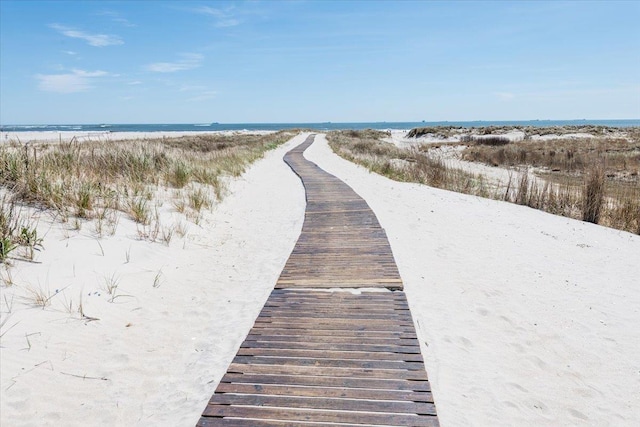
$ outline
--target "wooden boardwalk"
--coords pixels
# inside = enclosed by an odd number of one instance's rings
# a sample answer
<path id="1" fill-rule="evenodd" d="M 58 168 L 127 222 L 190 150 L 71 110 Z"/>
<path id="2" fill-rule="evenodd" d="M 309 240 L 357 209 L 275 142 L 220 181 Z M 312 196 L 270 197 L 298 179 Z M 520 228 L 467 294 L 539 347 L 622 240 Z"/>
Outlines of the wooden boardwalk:
<path id="1" fill-rule="evenodd" d="M 334 176 L 329 174 L 304 158 L 302 153 L 313 141 L 313 137 L 309 137 L 305 142 L 286 154 L 284 160 L 302 180 L 306 191 L 307 204 L 302 232 L 289 259 L 277 283 L 276 288 L 294 288 L 298 287 L 315 288 L 349 287 L 354 288 L 379 287 L 397 290 L 402 289 L 402 283 L 384 230 L 365 201 L 343 182 Z"/>
<path id="2" fill-rule="evenodd" d="M 307 196 L 307 208 L 302 233 L 273 291 L 199 420 L 198 426 L 436 426 L 439 422 L 411 316 L 398 271 L 384 231 L 364 200 L 343 182 L 304 159 L 301 153 L 314 141 L 312 136 L 285 156 L 285 160 L 303 181 Z M 321 288 L 382 288 L 386 289 L 351 292 L 347 290 L 326 291 Z"/>

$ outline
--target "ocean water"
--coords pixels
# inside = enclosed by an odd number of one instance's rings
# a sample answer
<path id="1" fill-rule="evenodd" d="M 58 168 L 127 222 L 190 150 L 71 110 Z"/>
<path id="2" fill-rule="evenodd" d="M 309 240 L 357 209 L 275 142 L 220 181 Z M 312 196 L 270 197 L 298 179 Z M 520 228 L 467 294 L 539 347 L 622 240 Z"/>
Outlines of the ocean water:
<path id="1" fill-rule="evenodd" d="M 0 131 L 5 132 L 73 131 L 78 132 L 129 132 L 210 131 L 271 130 L 294 129 L 312 129 L 317 131 L 376 129 L 380 130 L 409 129 L 417 127 L 436 126 L 458 126 L 467 128 L 491 126 L 532 126 L 536 127 L 592 125 L 614 127 L 640 127 L 640 119 L 627 119 L 623 120 L 544 120 L 522 121 L 468 121 L 408 122 L 369 122 L 335 123 L 328 122 L 320 123 L 248 123 L 226 124 L 215 123 L 195 124 L 79 124 L 57 125 L 1 125 Z"/>

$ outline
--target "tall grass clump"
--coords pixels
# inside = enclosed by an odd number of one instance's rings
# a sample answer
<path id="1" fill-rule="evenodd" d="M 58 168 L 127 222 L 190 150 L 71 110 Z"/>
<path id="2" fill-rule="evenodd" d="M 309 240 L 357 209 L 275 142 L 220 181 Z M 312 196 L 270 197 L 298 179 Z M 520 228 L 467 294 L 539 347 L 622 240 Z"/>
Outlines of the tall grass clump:
<path id="1" fill-rule="evenodd" d="M 0 201 L 0 262 L 4 263 L 7 259 L 9 255 L 17 246 L 16 241 L 20 224 L 16 207 L 14 203 L 7 201 L 4 195 Z"/>
<path id="2" fill-rule="evenodd" d="M 594 166 L 588 171 L 583 189 L 583 197 L 582 220 L 590 223 L 598 224 L 600 220 L 602 210 L 604 201 L 605 187 L 605 175 L 604 168 L 600 165 Z"/>
<path id="3" fill-rule="evenodd" d="M 24 248 L 24 255 L 19 257 L 23 259 L 33 260 L 36 252 L 42 250 L 42 237 L 38 236 L 37 225 L 27 214 L 23 214 L 22 210 L 13 200 L 9 200 L 6 194 L 0 198 L 0 263 L 7 263 L 10 255 L 13 257 L 16 249 L 20 248 Z"/>
<path id="4" fill-rule="evenodd" d="M 479 195 L 485 195 L 488 191 L 482 178 L 478 176 L 459 169 L 450 167 L 441 159 L 434 159 L 419 149 L 402 149 L 380 140 L 390 135 L 385 132 L 370 130 L 359 131 L 355 130 L 330 132 L 327 136 L 330 145 L 335 152 L 348 160 L 353 161 L 366 167 L 372 171 L 399 181 L 416 182 L 439 188 Z"/>
<path id="5" fill-rule="evenodd" d="M 501 136 L 486 136 L 480 137 L 469 135 L 463 135 L 460 140 L 461 143 L 471 143 L 476 145 L 480 145 L 496 147 L 503 146 L 510 144 L 511 142 L 509 138 Z"/>

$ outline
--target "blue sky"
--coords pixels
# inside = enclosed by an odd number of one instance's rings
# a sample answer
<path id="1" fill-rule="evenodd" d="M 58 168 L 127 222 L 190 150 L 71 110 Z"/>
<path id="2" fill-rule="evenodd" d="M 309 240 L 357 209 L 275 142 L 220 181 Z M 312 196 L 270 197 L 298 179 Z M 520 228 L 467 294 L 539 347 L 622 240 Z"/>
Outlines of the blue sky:
<path id="1" fill-rule="evenodd" d="M 576 119 L 640 118 L 640 1 L 496 1 L 389 1 L 297 1 L 197 2 L 23 1 L 1 0 L 0 5 L 0 124 L 127 123 L 182 123 L 303 122 Z"/>

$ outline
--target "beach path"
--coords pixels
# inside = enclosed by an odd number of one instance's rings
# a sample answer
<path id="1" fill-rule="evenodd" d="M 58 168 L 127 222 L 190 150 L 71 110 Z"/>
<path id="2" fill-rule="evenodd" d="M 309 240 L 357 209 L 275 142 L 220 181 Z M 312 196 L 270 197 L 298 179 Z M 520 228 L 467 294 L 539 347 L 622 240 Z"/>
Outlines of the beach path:
<path id="1" fill-rule="evenodd" d="M 302 144 L 287 153 L 285 160 L 302 181 L 306 191 L 307 205 L 303 229 L 294 249 L 274 289 L 201 416 L 197 426 L 289 426 L 307 425 L 375 426 L 438 426 L 436 410 L 413 322 L 401 281 L 386 235 L 367 203 L 342 181 L 305 159 L 302 152 L 313 143 L 313 134 Z"/>

